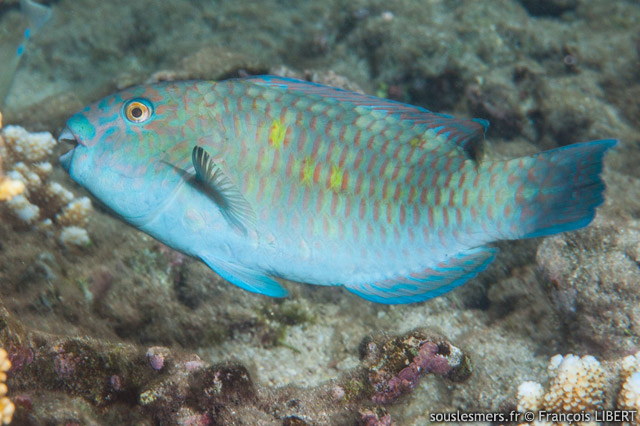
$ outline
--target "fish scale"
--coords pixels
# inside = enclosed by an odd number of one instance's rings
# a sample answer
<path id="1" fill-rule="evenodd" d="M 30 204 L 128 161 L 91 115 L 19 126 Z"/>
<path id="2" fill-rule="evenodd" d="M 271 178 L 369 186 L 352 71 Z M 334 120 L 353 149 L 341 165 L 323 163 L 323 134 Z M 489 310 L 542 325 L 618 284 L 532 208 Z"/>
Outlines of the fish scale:
<path id="1" fill-rule="evenodd" d="M 336 237 L 335 232 L 328 232 L 323 219 L 330 214 L 334 226 L 350 229 L 348 219 L 331 213 L 330 207 L 335 194 L 324 182 L 330 180 L 330 167 L 339 161 L 342 151 L 351 148 L 338 137 L 343 130 L 338 126 L 329 126 L 329 121 L 323 126 L 317 126 L 315 131 L 311 130 L 311 117 L 301 122 L 290 134 L 290 140 L 307 142 L 288 149 L 315 163 L 313 185 L 298 185 L 291 181 L 288 190 L 301 194 L 296 198 L 302 198 L 305 191 L 311 191 L 310 200 L 320 200 L 320 204 L 311 202 L 311 210 L 300 212 L 301 215 L 313 214 L 320 218 L 307 231 L 307 239 L 321 232 Z M 408 236 L 408 227 L 404 226 L 400 234 L 393 218 L 398 215 L 400 205 L 390 203 L 391 191 L 383 191 L 393 186 L 389 181 L 401 185 L 408 169 L 390 150 L 383 149 L 380 153 L 366 156 L 357 171 L 365 176 L 365 192 L 371 202 L 368 215 L 354 224 L 360 227 L 359 232 L 371 236 L 370 243 L 384 244 L 388 235 Z M 284 95 L 266 99 L 253 86 L 246 94 L 259 98 L 261 102 L 252 102 L 253 115 L 239 127 L 235 127 L 235 138 L 247 143 L 243 135 L 255 128 L 256 140 L 266 140 L 269 132 L 269 120 L 275 117 L 282 122 L 292 121 L 298 114 L 292 112 L 296 105 L 288 106 L 295 97 Z M 281 149 L 268 149 L 267 144 L 260 147 L 254 169 L 246 169 L 247 175 L 239 177 L 239 181 L 251 180 L 254 176 L 261 176 L 256 188 L 267 193 L 253 198 L 259 203 L 265 199 L 270 200 L 272 205 L 287 205 L 286 200 L 278 200 L 273 197 L 273 191 L 280 180 L 276 179 L 276 185 L 268 185 L 266 181 L 282 174 L 282 170 L 277 169 L 280 152 L 286 152 L 289 145 L 286 138 Z M 361 126 L 357 126 L 359 116 L 352 118 L 365 141 L 370 139 L 369 146 L 382 145 L 380 135 L 375 132 L 401 134 L 404 121 L 390 120 L 398 129 L 393 130 L 381 112 L 365 111 L 374 117 L 361 119 Z M 316 102 L 312 111 L 326 118 L 350 113 L 342 105 L 329 102 Z M 435 226 L 444 228 L 449 233 L 448 208 L 442 207 L 436 214 Z M 448 162 L 451 169 L 452 157 L 438 158 L 434 170 L 444 169 Z M 274 102 L 269 115 L 260 120 L 259 111 L 269 101 Z M 351 193 L 361 194 L 355 187 L 347 188 L 343 194 L 338 194 L 341 201 Z M 404 169 L 395 179 L 391 179 L 392 172 L 386 171 L 387 167 Z M 242 115 L 245 104 L 238 103 L 237 114 Z M 413 130 L 416 136 L 424 134 L 424 127 Z M 436 207 L 440 205 L 427 198 L 422 206 L 431 201 Z M 343 234 L 337 236 L 343 240 L 352 236 Z M 393 241 L 396 246 L 404 246 L 403 241 Z M 421 158 L 427 154 L 416 153 L 415 158 Z M 240 168 L 242 164 L 230 165 L 230 168 Z M 436 181 L 436 185 L 444 185 L 443 181 Z M 342 123 L 352 117 L 346 116 Z M 249 156 L 248 163 L 254 159 Z M 417 222 L 421 222 L 422 218 L 418 217 Z M 323 157 L 324 163 L 318 162 Z M 422 209 L 417 209 L 419 216 Z M 230 96 L 220 93 L 219 96 Z M 377 127 L 371 123 L 379 123 Z M 377 231 L 373 234 L 369 229 Z"/>
<path id="2" fill-rule="evenodd" d="M 247 290 L 274 296 L 287 294 L 274 277 L 322 285 L 342 285 L 355 294 L 379 303 L 406 303 L 425 300 L 453 289 L 486 268 L 497 252 L 488 244 L 496 240 L 535 237 L 587 226 L 603 198 L 604 185 L 599 176 L 605 152 L 615 144 L 614 139 L 584 143 L 513 160 L 495 161 L 481 157 L 481 145 L 486 121 L 459 119 L 405 104 L 302 81 L 266 76 L 217 82 L 174 82 L 134 87 L 105 98 L 71 117 L 60 140 L 75 140 L 79 145 L 60 159 L 73 178 L 130 223 L 176 249 L 199 258 L 227 280 Z"/>

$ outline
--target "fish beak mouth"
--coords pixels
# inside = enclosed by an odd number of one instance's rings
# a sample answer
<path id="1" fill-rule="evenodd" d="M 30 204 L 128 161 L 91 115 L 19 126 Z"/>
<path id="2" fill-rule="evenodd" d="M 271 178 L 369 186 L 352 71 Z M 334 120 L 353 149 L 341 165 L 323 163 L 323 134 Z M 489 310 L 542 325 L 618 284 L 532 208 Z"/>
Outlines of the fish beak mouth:
<path id="1" fill-rule="evenodd" d="M 64 129 L 59 136 L 58 139 L 59 142 L 69 143 L 73 145 L 74 147 L 78 144 L 80 144 L 85 145 L 80 142 L 80 141 L 67 126 Z"/>
<path id="2" fill-rule="evenodd" d="M 71 131 L 68 127 L 63 130 L 58 139 L 59 142 L 69 144 L 73 147 L 73 148 L 61 156 L 60 156 L 59 160 L 64 170 L 68 172 L 70 168 L 72 159 L 77 145 L 81 144 L 79 140 Z"/>

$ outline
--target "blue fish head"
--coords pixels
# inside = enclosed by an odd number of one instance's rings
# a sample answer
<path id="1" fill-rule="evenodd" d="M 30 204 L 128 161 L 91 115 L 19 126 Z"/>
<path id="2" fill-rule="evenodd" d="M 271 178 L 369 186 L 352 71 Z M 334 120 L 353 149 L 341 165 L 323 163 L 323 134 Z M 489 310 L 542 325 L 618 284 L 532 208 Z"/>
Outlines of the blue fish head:
<path id="1" fill-rule="evenodd" d="M 149 221 L 168 201 L 184 180 L 185 173 L 184 169 L 190 167 L 191 149 L 185 142 L 183 126 L 173 125 L 179 116 L 184 116 L 183 94 L 179 83 L 135 87 L 106 97 L 71 116 L 59 138 L 61 142 L 72 142 L 76 146 L 59 158 L 62 166 L 76 182 L 84 187 L 116 213 L 132 224 L 140 226 Z"/>

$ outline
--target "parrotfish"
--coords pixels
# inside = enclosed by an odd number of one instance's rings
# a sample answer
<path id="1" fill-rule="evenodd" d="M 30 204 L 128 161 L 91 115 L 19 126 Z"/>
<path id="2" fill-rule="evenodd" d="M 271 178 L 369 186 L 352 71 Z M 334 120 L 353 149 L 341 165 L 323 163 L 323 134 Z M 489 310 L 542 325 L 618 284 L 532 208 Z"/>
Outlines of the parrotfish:
<path id="1" fill-rule="evenodd" d="M 4 42 L 4 38 L 9 38 L 9 36 L 4 36 L 0 37 L 3 48 L 0 52 L 0 61 L 3 65 L 0 74 L 0 105 L 2 105 L 7 94 L 12 84 L 16 70 L 25 52 L 28 43 L 32 35 L 36 33 L 49 19 L 51 15 L 51 11 L 50 7 L 37 3 L 32 0 L 20 0 L 20 7 L 23 14 L 28 18 L 29 26 L 25 29 L 21 40 L 16 45 L 9 42 Z"/>
<path id="2" fill-rule="evenodd" d="M 180 252 L 199 258 L 222 277 L 243 289 L 279 298 L 288 294 L 277 278 L 319 285 L 339 285 L 366 299 L 388 305 L 423 301 L 458 287 L 487 267 L 498 251 L 489 244 L 498 240 L 538 237 L 581 228 L 591 223 L 606 188 L 600 176 L 604 154 L 617 143 L 614 139 L 581 143 L 506 161 L 483 158 L 481 146 L 488 123 L 480 119 L 461 119 L 406 104 L 298 80 L 269 76 L 217 81 L 168 82 L 134 87 L 106 97 L 71 116 L 59 139 L 77 144 L 60 158 L 64 169 L 80 184 L 127 222 Z"/>

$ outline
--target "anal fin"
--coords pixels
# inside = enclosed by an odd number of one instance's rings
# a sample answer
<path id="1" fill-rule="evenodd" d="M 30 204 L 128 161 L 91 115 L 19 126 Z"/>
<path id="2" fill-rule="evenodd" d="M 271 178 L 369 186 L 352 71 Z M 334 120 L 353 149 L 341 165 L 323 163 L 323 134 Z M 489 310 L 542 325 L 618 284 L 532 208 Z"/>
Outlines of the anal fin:
<path id="1" fill-rule="evenodd" d="M 274 297 L 284 297 L 288 295 L 288 291 L 279 284 L 278 282 L 262 273 L 243 266 L 222 260 L 200 256 L 202 261 L 224 279 L 241 288 L 248 291 Z"/>
<path id="2" fill-rule="evenodd" d="M 494 248 L 484 247 L 477 247 L 457 254 L 444 261 L 429 267 L 420 272 L 372 283 L 354 284 L 345 285 L 347 289 L 357 295 L 371 301 L 384 304 L 399 304 L 419 302 L 441 295 L 463 284 L 468 280 L 474 277 L 488 266 L 494 258 L 498 250 Z"/>

